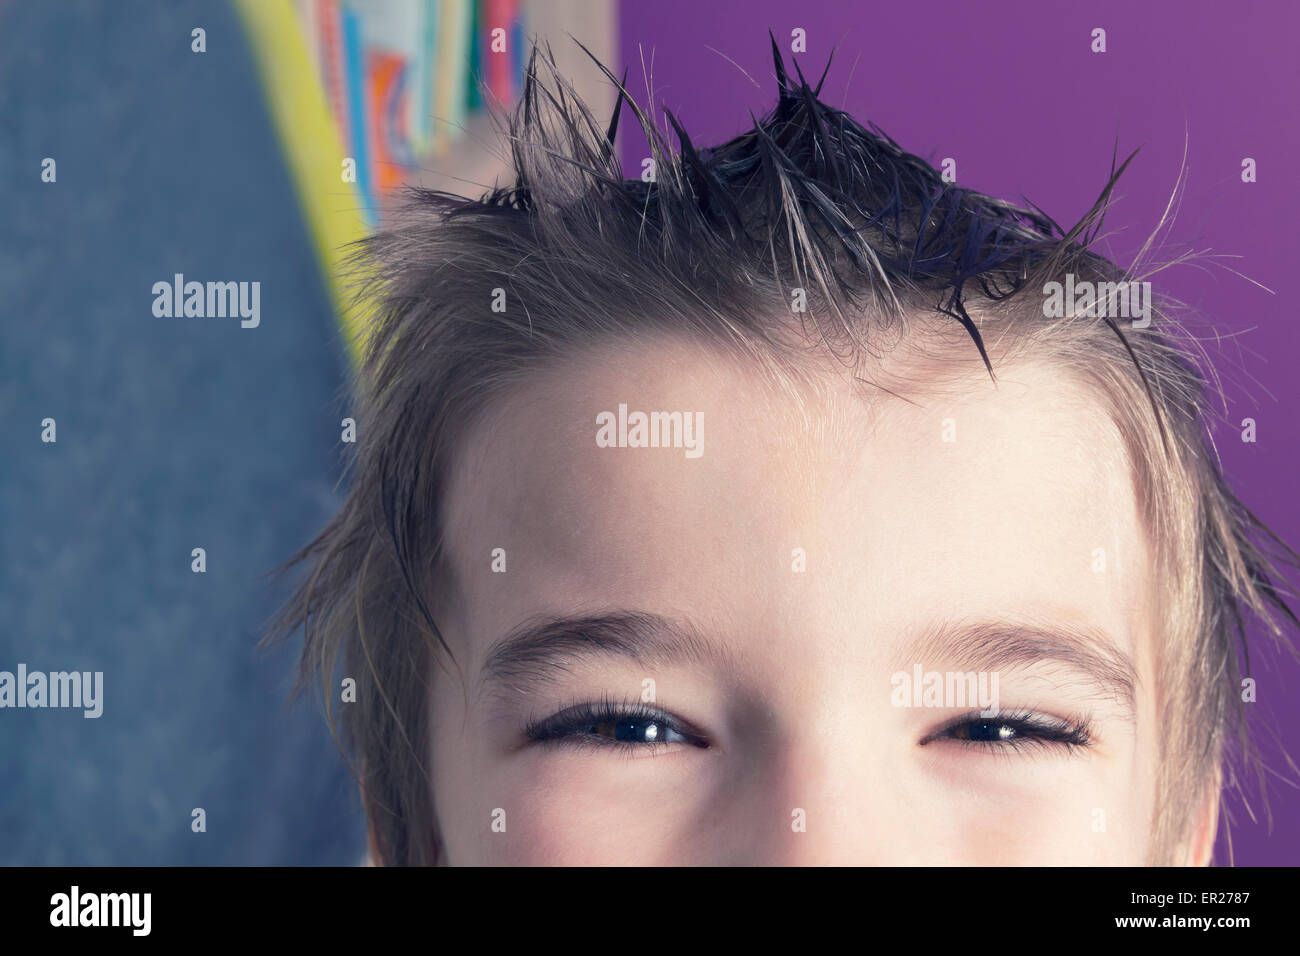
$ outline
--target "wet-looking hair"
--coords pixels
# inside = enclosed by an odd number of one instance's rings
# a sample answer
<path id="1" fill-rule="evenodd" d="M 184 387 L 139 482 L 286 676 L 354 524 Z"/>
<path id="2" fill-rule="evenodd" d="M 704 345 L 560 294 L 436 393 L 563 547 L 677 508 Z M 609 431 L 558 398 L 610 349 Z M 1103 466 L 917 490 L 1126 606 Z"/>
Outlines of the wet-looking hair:
<path id="1" fill-rule="evenodd" d="M 1228 741 L 1251 753 L 1240 694 L 1249 620 L 1294 654 L 1288 631 L 1299 625 L 1286 603 L 1279 568 L 1300 568 L 1300 560 L 1225 485 L 1207 427 L 1214 410 L 1199 348 L 1160 299 L 1143 329 L 1105 315 L 1043 316 L 1044 288 L 1052 281 L 1119 283 L 1140 278 L 1093 251 L 1116 180 L 1128 162 L 1115 163 L 1095 205 L 1068 231 L 1036 208 L 1022 208 L 950 183 L 931 165 L 819 99 L 820 85 L 789 74 L 773 41 L 778 103 L 752 129 L 718 146 L 700 149 L 668 112 L 674 145 L 604 66 L 620 97 L 610 123 L 597 122 L 541 46 L 530 55 L 522 98 L 506 121 L 515 181 L 475 199 L 417 190 L 400 221 L 364 242 L 355 261 L 373 317 L 354 388 L 357 437 L 346 503 L 321 533 L 289 562 L 310 570 L 270 630 L 272 640 L 304 629 L 300 684 L 321 680 L 328 705 L 340 674 L 356 679 L 356 701 L 343 709 L 340 737 L 361 783 L 377 863 L 436 863 L 439 851 L 429 764 L 429 689 L 434 666 L 454 666 L 435 619 L 435 593 L 444 554 L 443 494 L 461 439 L 487 405 L 538 370 L 603 342 L 680 337 L 788 368 L 815 354 L 841 364 L 868 388 L 907 387 L 883 361 L 901 342 L 928 337 L 937 356 L 953 355 L 954 341 L 996 379 L 995 359 L 1047 361 L 1084 386 L 1123 435 L 1155 563 L 1164 629 L 1156 650 L 1161 762 L 1152 862 L 1170 862 L 1208 788 L 1218 786 Z M 652 176 L 624 179 L 613 144 L 620 117 L 631 113 L 649 139 Z M 505 289 L 508 309 L 493 311 L 494 289 Z"/>

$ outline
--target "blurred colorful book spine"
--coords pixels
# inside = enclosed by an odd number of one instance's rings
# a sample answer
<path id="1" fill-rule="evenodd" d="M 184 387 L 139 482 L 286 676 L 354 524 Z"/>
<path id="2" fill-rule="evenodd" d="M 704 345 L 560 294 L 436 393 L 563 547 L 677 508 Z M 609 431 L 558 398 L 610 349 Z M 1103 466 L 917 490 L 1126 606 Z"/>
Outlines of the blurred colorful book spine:
<path id="1" fill-rule="evenodd" d="M 415 168 L 446 153 L 463 135 L 469 116 L 488 107 L 511 106 L 520 94 L 524 59 L 526 8 L 543 7 L 548 0 L 294 0 L 298 22 L 342 142 L 356 165 L 357 182 L 369 224 L 373 225 L 384 196 L 396 190 Z"/>

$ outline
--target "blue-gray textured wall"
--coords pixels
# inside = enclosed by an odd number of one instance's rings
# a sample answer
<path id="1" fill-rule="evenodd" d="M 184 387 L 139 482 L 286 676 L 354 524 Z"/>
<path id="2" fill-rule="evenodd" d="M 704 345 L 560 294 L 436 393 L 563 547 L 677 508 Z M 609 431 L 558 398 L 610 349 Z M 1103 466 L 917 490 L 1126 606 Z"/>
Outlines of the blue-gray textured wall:
<path id="1" fill-rule="evenodd" d="M 69 710 L 0 710 L 0 864 L 355 864 L 365 844 L 354 788 L 314 701 L 285 707 L 294 648 L 267 655 L 255 649 L 261 628 L 285 593 L 263 575 L 311 536 L 337 505 L 344 362 L 326 292 L 235 11 L 222 2 L 0 2 L 0 669 L 103 671 L 103 716 L 93 720 Z M 155 318 L 151 287 L 179 272 L 196 281 L 260 281 L 261 325 L 245 330 L 237 319 Z M 206 29 L 207 53 L 191 52 L 191 29 Z M 191 571 L 191 549 L 206 548 L 207 573 Z M 57 443 L 40 440 L 44 418 L 56 419 Z M 191 831 L 191 810 L 206 810 L 206 833 Z M 56 160 L 57 182 L 41 182 L 41 162 Z"/>

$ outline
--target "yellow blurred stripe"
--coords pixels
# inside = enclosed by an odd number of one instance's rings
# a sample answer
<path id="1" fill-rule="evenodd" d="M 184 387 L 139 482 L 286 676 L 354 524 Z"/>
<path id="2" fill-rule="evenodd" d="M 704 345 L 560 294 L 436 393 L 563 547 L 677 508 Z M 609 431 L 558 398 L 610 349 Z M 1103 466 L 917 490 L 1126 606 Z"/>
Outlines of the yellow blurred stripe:
<path id="1" fill-rule="evenodd" d="M 277 130 L 318 255 L 327 279 L 342 333 L 354 362 L 361 358 L 370 306 L 353 301 L 344 285 L 343 264 L 347 244 L 366 235 L 361 196 L 355 184 L 341 181 L 344 145 L 328 104 L 322 81 L 316 73 L 299 20 L 291 0 L 234 0 L 252 47 Z"/>

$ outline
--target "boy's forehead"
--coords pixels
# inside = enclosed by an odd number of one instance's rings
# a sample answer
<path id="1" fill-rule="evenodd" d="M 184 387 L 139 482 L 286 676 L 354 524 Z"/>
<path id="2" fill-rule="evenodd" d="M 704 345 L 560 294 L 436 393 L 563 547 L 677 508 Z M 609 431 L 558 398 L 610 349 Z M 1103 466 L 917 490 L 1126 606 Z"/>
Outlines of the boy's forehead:
<path id="1" fill-rule="evenodd" d="M 1050 613 L 1127 634 L 1145 611 L 1147 550 L 1127 459 L 1118 431 L 1092 396 L 1046 364 L 999 368 L 997 386 L 979 372 L 964 386 L 929 395 L 921 382 L 916 404 L 854 387 L 848 374 L 826 374 L 814 383 L 782 389 L 739 359 L 684 345 L 628 346 L 560 366 L 498 403 L 465 442 L 444 503 L 449 558 L 475 618 L 491 638 L 535 614 L 621 606 L 688 615 L 702 607 L 717 615 L 767 607 L 767 614 L 851 613 L 850 607 L 873 608 L 877 625 L 904 625 L 909 605 L 956 614 Z M 674 412 L 695 423 L 696 458 L 684 447 L 631 447 L 617 438 L 636 412 Z M 498 547 L 506 554 L 505 574 L 493 573 L 491 556 Z M 602 448 L 598 420 L 613 424 Z M 802 599 L 781 602 L 793 586 Z M 800 552 L 807 570 L 794 571 Z"/>

